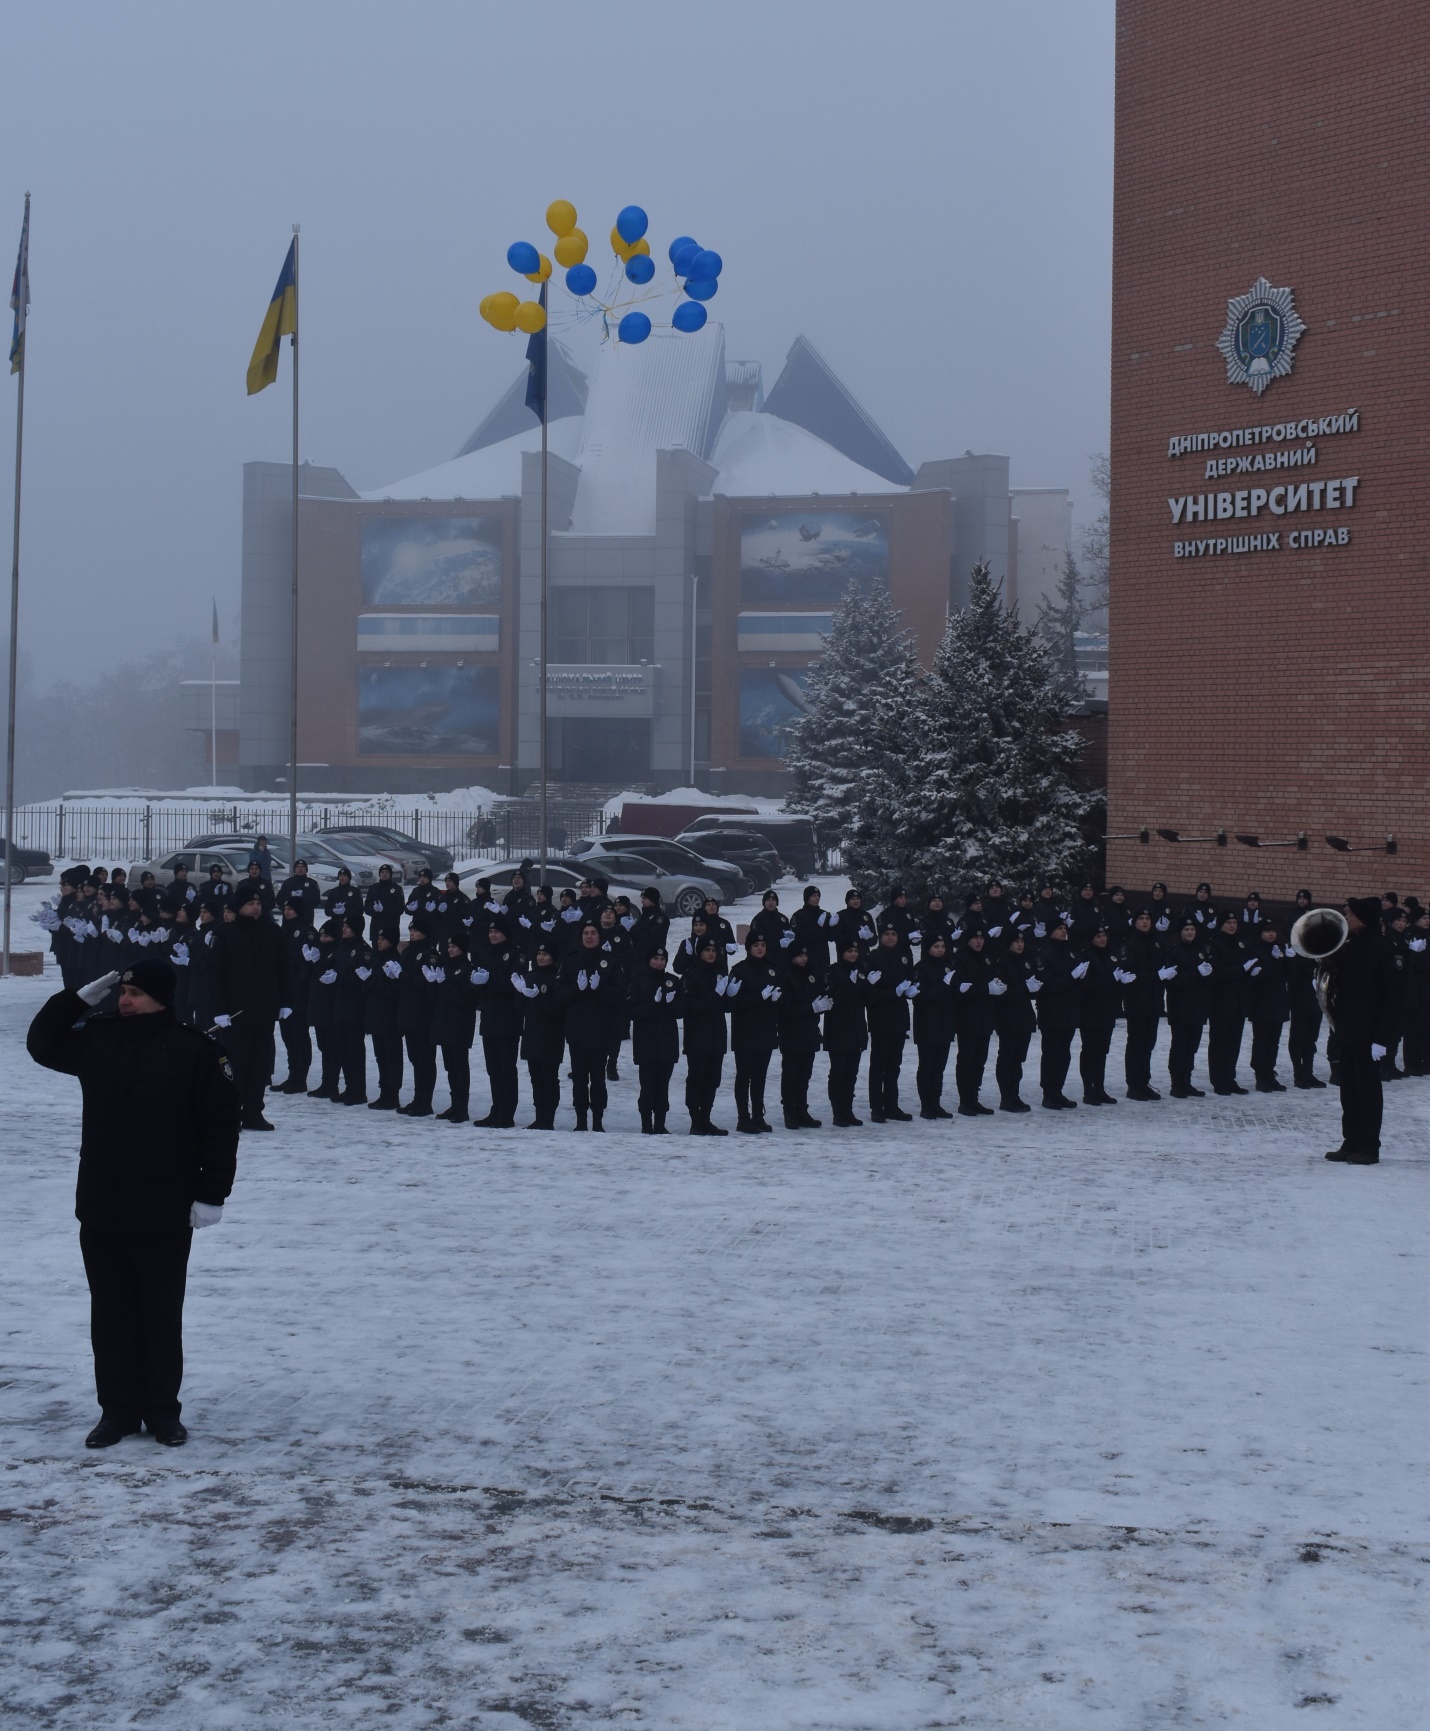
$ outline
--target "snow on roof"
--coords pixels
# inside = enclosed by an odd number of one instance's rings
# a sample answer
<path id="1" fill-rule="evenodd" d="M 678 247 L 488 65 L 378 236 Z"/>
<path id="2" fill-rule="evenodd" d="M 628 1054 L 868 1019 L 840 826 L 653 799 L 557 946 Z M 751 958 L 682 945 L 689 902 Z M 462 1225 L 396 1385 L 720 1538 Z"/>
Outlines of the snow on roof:
<path id="1" fill-rule="evenodd" d="M 739 411 L 728 415 L 709 460 L 720 472 L 712 491 L 731 496 L 749 496 L 903 492 L 881 476 L 862 467 L 810 433 L 767 412 Z"/>
<path id="2" fill-rule="evenodd" d="M 361 493 L 363 500 L 492 500 L 521 494 L 521 454 L 540 450 L 540 427 L 534 424 L 525 431 L 410 477 Z M 550 451 L 571 463 L 576 461 L 582 435 L 582 419 L 575 417 L 551 423 L 548 433 Z"/>

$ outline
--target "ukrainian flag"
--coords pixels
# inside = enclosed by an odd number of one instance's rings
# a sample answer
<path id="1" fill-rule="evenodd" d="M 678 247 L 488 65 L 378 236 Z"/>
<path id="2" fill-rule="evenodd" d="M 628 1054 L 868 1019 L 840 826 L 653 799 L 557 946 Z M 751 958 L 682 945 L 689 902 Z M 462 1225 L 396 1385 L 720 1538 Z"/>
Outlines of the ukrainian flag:
<path id="1" fill-rule="evenodd" d="M 291 244 L 260 331 L 247 372 L 247 393 L 253 395 L 276 381 L 282 336 L 297 332 L 296 236 Z"/>

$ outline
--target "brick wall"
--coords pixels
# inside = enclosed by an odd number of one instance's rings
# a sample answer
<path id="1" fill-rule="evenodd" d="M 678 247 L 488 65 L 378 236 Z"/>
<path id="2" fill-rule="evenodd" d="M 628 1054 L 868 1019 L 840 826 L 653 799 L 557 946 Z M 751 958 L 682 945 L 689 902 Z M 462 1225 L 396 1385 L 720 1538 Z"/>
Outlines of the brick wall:
<path id="1" fill-rule="evenodd" d="M 1209 877 L 1219 893 L 1285 895 L 1304 882 L 1321 898 L 1389 887 L 1430 894 L 1430 833 L 1426 809 L 1430 652 L 1427 612 L 1430 344 L 1427 339 L 1430 143 L 1425 134 L 1430 5 L 1334 0 L 1118 0 L 1114 246 L 1109 832 L 1161 825 L 1194 835 L 1242 831 L 1277 841 L 1310 832 L 1310 855 L 1197 845 L 1111 843 L 1108 879 L 1166 879 L 1176 894 Z M 1305 328 L 1290 377 L 1273 381 L 1262 396 L 1229 383 L 1217 343 L 1229 300 L 1263 277 L 1291 288 Z M 1208 460 L 1297 448 L 1284 443 L 1167 456 L 1171 436 L 1297 422 L 1359 409 L 1359 432 L 1317 437 L 1315 466 L 1206 479 Z M 1351 509 L 1173 528 L 1169 497 L 1359 476 Z M 1175 558 L 1175 540 L 1279 531 L 1279 551 Z M 1346 527 L 1349 544 L 1302 551 L 1287 547 L 1292 530 Z M 1336 855 L 1320 839 L 1329 832 L 1363 844 L 1397 836 L 1399 854 Z"/>

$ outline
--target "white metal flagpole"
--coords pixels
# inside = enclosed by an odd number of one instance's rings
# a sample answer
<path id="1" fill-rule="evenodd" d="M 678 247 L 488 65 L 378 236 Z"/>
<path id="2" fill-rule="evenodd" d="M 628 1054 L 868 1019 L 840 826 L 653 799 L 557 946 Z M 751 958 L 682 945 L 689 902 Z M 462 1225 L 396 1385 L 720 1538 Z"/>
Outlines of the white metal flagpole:
<path id="1" fill-rule="evenodd" d="M 211 785 L 217 787 L 217 748 L 216 703 L 216 678 L 217 626 L 216 599 L 214 605 L 214 627 L 211 644 Z"/>
<path id="2" fill-rule="evenodd" d="M 298 684 L 299 650 L 298 640 L 299 552 L 299 225 L 293 224 L 293 258 L 294 328 L 291 339 L 293 368 L 292 507 L 292 568 L 290 622 L 290 708 L 289 773 L 289 870 L 293 871 L 297 856 L 298 832 L 297 800 L 298 764 Z"/>
<path id="3" fill-rule="evenodd" d="M 15 742 L 17 703 L 20 522 L 27 309 L 29 302 L 28 256 L 30 195 L 27 191 L 12 303 L 15 313 L 14 338 L 12 342 L 11 367 L 18 375 L 12 550 L 12 570 L 8 667 L 4 885 L 3 890 L 3 937 L 0 941 L 0 977 L 9 976 L 11 965 L 11 941 L 14 816 L 15 808 Z"/>

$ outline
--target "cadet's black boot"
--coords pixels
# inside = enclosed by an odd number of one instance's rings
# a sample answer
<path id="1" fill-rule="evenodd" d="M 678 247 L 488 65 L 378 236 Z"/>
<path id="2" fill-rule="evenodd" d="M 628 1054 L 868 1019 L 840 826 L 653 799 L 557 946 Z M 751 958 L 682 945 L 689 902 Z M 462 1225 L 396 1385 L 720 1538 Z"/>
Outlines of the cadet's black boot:
<path id="1" fill-rule="evenodd" d="M 181 1447 L 187 1442 L 188 1432 L 177 1416 L 148 1422 L 147 1427 L 155 1442 L 166 1447 Z"/>
<path id="2" fill-rule="evenodd" d="M 578 1132 L 586 1132 L 588 1128 L 587 1114 L 583 1111 L 577 1111 L 574 1129 Z"/>
<path id="3" fill-rule="evenodd" d="M 440 1120 L 456 1123 L 466 1123 L 468 1115 L 468 1103 L 466 1099 L 454 1100 L 445 1111 L 434 1115 Z"/>
<path id="4" fill-rule="evenodd" d="M 652 1115 L 650 1109 L 642 1105 L 639 1109 L 641 1122 L 640 1127 L 640 1133 L 646 1135 L 653 1134 Z"/>
<path id="5" fill-rule="evenodd" d="M 603 1117 L 601 1113 L 593 1110 L 591 1118 L 591 1132 L 602 1133 L 604 1130 Z"/>
<path id="6" fill-rule="evenodd" d="M 669 1134 L 666 1124 L 666 1111 L 655 1111 L 652 1116 L 652 1134 L 661 1135 Z"/>
<path id="7" fill-rule="evenodd" d="M 113 1446 L 127 1436 L 138 1434 L 141 1428 L 138 1423 L 128 1424 L 104 1415 L 85 1438 L 85 1447 L 91 1449 L 103 1449 Z"/>
<path id="8" fill-rule="evenodd" d="M 1029 1105 L 1016 1096 L 1004 1098 L 1000 1102 L 1000 1110 L 1012 1113 L 1025 1113 L 1031 1110 Z"/>
<path id="9" fill-rule="evenodd" d="M 369 1102 L 368 1110 L 393 1111 L 398 1110 L 398 1099 L 394 1096 L 380 1095 L 376 1100 Z"/>

